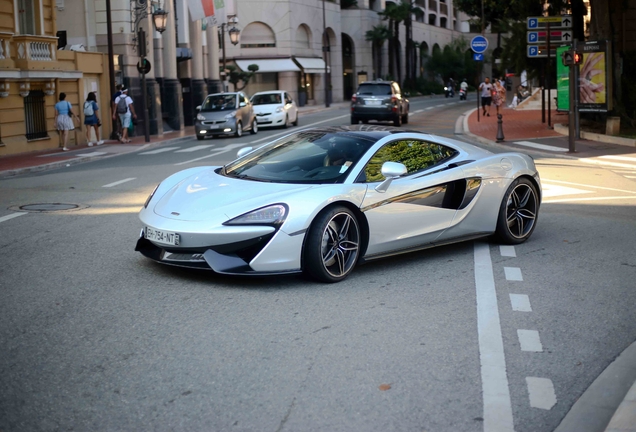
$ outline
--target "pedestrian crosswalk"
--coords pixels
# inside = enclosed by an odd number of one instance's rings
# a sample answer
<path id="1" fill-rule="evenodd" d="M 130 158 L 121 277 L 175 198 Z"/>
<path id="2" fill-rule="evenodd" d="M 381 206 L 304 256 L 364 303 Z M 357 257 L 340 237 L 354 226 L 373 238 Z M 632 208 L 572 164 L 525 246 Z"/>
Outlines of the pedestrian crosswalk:
<path id="1" fill-rule="evenodd" d="M 593 165 L 605 168 L 610 170 L 617 174 L 629 179 L 636 179 L 636 154 L 632 155 L 605 155 L 592 158 L 580 158 L 579 160 L 587 164 Z"/>

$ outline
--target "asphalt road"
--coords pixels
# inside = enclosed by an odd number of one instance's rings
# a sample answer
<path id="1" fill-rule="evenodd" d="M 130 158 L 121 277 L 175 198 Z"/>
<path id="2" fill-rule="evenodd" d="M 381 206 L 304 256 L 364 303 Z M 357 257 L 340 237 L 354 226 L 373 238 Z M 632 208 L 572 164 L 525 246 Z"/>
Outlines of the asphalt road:
<path id="1" fill-rule="evenodd" d="M 57 170 L 0 180 L 0 431 L 202 430 L 219 431 L 499 431 L 553 431 L 584 390 L 623 349 L 636 339 L 636 258 L 634 254 L 636 183 L 615 170 L 576 161 L 535 154 L 546 192 L 536 230 L 529 242 L 507 249 L 483 241 L 462 243 L 388 259 L 358 268 L 342 284 L 324 285 L 296 276 L 261 278 L 229 277 L 165 267 L 149 261 L 133 250 L 141 227 L 136 214 L 153 188 L 166 176 L 191 166 L 223 164 L 233 159 L 239 147 L 261 144 L 292 130 L 260 130 L 257 135 L 170 144 Z M 413 100 L 408 128 L 454 136 L 455 120 L 474 103 L 435 98 Z M 298 126 L 349 124 L 347 109 L 305 115 Z M 36 203 L 71 203 L 83 206 L 75 211 L 16 214 L 16 207 Z M 499 329 L 504 374 L 482 374 L 491 364 L 489 341 L 496 341 Z M 506 386 L 508 397 L 492 397 L 491 390 Z"/>

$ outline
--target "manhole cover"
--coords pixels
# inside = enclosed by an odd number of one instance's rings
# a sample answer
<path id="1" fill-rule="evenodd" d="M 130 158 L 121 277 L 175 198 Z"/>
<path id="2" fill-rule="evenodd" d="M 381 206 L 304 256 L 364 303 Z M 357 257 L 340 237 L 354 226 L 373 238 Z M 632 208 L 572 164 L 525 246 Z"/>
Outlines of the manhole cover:
<path id="1" fill-rule="evenodd" d="M 29 204 L 20 206 L 16 206 L 11 209 L 17 211 L 36 212 L 54 212 L 74 210 L 86 208 L 87 206 L 77 204 L 63 203 L 39 203 L 35 204 Z"/>

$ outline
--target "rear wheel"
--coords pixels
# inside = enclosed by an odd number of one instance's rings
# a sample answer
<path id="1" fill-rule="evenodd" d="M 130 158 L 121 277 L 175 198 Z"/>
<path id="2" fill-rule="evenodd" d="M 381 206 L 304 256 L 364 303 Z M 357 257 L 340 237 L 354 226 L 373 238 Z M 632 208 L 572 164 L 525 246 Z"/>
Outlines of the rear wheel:
<path id="1" fill-rule="evenodd" d="M 285 127 L 285 129 L 289 127 L 289 119 L 288 115 L 286 115 L 283 126 L 284 129 Z"/>
<path id="2" fill-rule="evenodd" d="M 500 207 L 499 214 L 495 236 L 501 243 L 508 244 L 518 244 L 527 240 L 531 235 L 535 227 L 539 208 L 539 200 L 536 188 L 532 182 L 526 178 L 519 178 L 512 183 L 505 194 Z"/>
<path id="3" fill-rule="evenodd" d="M 359 124 L 359 119 L 357 117 L 351 116 L 351 123 L 352 125 L 356 125 Z"/>
<path id="4" fill-rule="evenodd" d="M 355 215 L 348 209 L 342 206 L 335 206 L 319 214 L 313 222 L 308 232 L 305 246 L 303 252 L 304 270 L 306 274 L 320 281 L 330 283 L 339 282 L 348 276 L 355 266 L 359 257 L 360 247 L 360 229 Z"/>
<path id="5" fill-rule="evenodd" d="M 250 131 L 251 134 L 257 134 L 258 130 L 258 124 L 256 119 L 254 118 L 252 121 L 252 123 Z"/>
<path id="6" fill-rule="evenodd" d="M 408 124 L 409 119 L 409 115 L 407 111 L 402 118 L 402 123 L 404 124 Z"/>
<path id="7" fill-rule="evenodd" d="M 296 117 L 294 122 L 292 123 L 294 126 L 298 126 L 299 122 L 298 115 L 298 113 L 296 113 Z"/>
<path id="8" fill-rule="evenodd" d="M 235 136 L 237 137 L 241 137 L 243 133 L 241 121 L 237 121 L 236 128 Z"/>
<path id="9" fill-rule="evenodd" d="M 396 117 L 395 117 L 393 122 L 394 126 L 399 127 L 402 125 L 402 116 L 399 114 L 401 113 L 397 113 Z"/>

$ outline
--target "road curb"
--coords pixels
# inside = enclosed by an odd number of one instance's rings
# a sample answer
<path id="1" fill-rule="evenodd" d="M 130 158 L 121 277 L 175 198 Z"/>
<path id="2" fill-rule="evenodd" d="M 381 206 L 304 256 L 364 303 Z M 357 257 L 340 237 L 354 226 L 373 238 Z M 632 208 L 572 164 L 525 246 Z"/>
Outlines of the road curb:
<path id="1" fill-rule="evenodd" d="M 618 423 L 629 425 L 627 429 L 621 428 L 621 432 L 631 432 L 636 431 L 636 423 L 625 423 L 636 416 L 636 414 L 627 410 L 618 410 L 636 381 L 636 342 L 634 342 L 621 353 L 594 381 L 575 403 L 554 432 L 609 432 L 608 427 L 611 421 Z"/>

